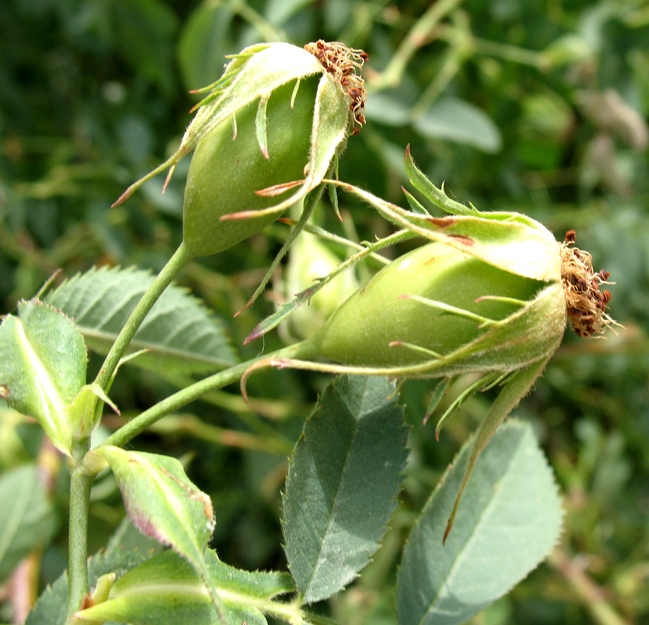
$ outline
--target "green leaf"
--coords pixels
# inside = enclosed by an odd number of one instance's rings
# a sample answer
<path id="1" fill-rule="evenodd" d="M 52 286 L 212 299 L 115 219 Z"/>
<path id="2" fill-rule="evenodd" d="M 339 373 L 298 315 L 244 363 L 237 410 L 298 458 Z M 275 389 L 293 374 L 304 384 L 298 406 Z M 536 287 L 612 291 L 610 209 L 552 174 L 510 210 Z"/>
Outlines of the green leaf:
<path id="1" fill-rule="evenodd" d="M 194 10 L 183 27 L 178 47 L 178 55 L 185 85 L 190 89 L 195 89 L 214 82 L 222 72 L 226 54 L 232 50 L 227 50 L 233 14 L 229 6 L 225 6 L 214 3 L 208 4 L 203 3 Z"/>
<path id="2" fill-rule="evenodd" d="M 130 361 L 135 364 L 161 371 L 179 370 L 184 373 L 212 371 L 236 363 L 237 359 L 230 345 L 220 320 L 207 310 L 201 302 L 179 287 L 172 285 L 165 291 L 139 329 L 130 346 L 130 352 L 147 349 L 152 351 Z M 137 303 L 154 279 L 149 273 L 142 270 L 114 268 L 98 268 L 71 278 L 46 297 L 46 301 L 59 308 L 72 317 L 85 337 L 90 348 L 105 355 Z"/>
<path id="3" fill-rule="evenodd" d="M 89 584 L 92 589 L 100 576 L 110 573 L 116 573 L 118 578 L 131 569 L 152 557 L 160 545 L 144 538 L 138 531 L 139 541 L 134 535 L 132 524 L 126 519 L 118 528 L 109 543 L 105 551 L 99 553 L 89 559 L 88 570 Z M 53 585 L 44 591 L 29 614 L 24 625 L 67 625 L 67 573 L 63 573 Z"/>
<path id="4" fill-rule="evenodd" d="M 451 141 L 471 146 L 488 153 L 496 152 L 501 148 L 502 140 L 499 130 L 492 121 L 483 111 L 466 101 L 450 97 L 446 97 L 436 102 L 426 113 L 415 121 L 414 127 L 424 137 Z"/>
<path id="5" fill-rule="evenodd" d="M 222 603 L 209 578 L 204 553 L 214 527 L 214 516 L 211 500 L 188 479 L 180 462 L 174 458 L 142 452 L 128 452 L 114 446 L 100 446 L 93 453 L 107 462 L 113 471 L 120 489 L 128 515 L 135 526 L 145 534 L 172 548 L 189 561 L 204 583 L 217 615 L 222 616 L 223 611 Z"/>
<path id="6" fill-rule="evenodd" d="M 154 82 L 169 94 L 173 88 L 173 46 L 178 20 L 173 10 L 163 2 L 147 0 L 114 0 L 108 4 L 111 10 L 112 24 L 116 46 L 121 54 L 138 75 L 145 77 Z"/>
<path id="7" fill-rule="evenodd" d="M 397 404 L 394 384 L 382 377 L 340 376 L 327 388 L 316 410 L 308 419 L 291 461 L 284 500 L 284 523 L 285 549 L 289 567 L 304 601 L 308 603 L 329 597 L 354 579 L 376 550 L 395 505 L 407 454 L 406 445 L 407 431 L 402 424 L 403 409 Z"/>
<path id="8" fill-rule="evenodd" d="M 18 303 L 18 317 L 7 316 L 0 327 L 0 394 L 11 408 L 37 419 L 55 446 L 64 453 L 69 454 L 71 438 L 66 408 L 72 402 L 85 383 L 87 359 L 86 349 L 81 335 L 73 322 L 60 311 L 38 300 Z"/>
<path id="9" fill-rule="evenodd" d="M 174 549 L 199 568 L 203 561 L 203 551 L 213 531 L 213 511 L 210 498 L 199 490 L 187 477 L 181 464 L 177 459 L 156 454 L 128 451 L 112 446 L 100 446 L 94 452 L 108 462 L 115 476 L 122 494 L 127 512 L 134 525 L 143 533 Z"/>
<path id="10" fill-rule="evenodd" d="M 404 103 L 402 94 L 398 93 L 381 92 L 372 93 L 365 106 L 366 118 L 374 123 L 382 124 L 387 126 L 402 127 L 407 125 L 410 120 L 410 107 Z"/>
<path id="11" fill-rule="evenodd" d="M 51 537 L 54 529 L 54 513 L 43 486 L 40 484 L 36 467 L 32 465 L 26 465 L 3 474 L 0 478 L 0 501 L 6 503 L 0 507 L 0 582 L 4 582 L 21 560 L 34 550 L 45 545 Z"/>
<path id="12" fill-rule="evenodd" d="M 553 475 L 529 425 L 510 420 L 496 432 L 478 460 L 471 479 L 466 488 L 463 502 L 446 545 L 442 546 L 444 532 L 471 450 L 470 441 L 465 445 L 456 462 L 440 481 L 441 485 L 429 500 L 405 548 L 397 582 L 397 608 L 400 625 L 449 625 L 462 623 L 509 590 L 539 564 L 557 542 L 561 530 L 562 514 L 561 505 Z"/>
<path id="13" fill-rule="evenodd" d="M 167 624 L 216 625 L 220 623 L 217 613 L 213 610 L 201 579 L 188 563 L 170 550 L 155 557 L 129 572 L 113 585 L 107 601 L 77 613 L 84 619 L 101 621 L 108 620 L 127 622 L 132 625 L 163 625 Z M 263 609 L 279 613 L 290 613 L 290 605 L 271 601 L 277 596 L 295 590 L 294 584 L 289 575 L 281 573 L 248 572 L 236 569 L 221 562 L 213 551 L 207 551 L 206 558 L 209 577 L 223 602 L 228 625 L 241 625 L 244 621 L 248 625 L 266 624 Z"/>

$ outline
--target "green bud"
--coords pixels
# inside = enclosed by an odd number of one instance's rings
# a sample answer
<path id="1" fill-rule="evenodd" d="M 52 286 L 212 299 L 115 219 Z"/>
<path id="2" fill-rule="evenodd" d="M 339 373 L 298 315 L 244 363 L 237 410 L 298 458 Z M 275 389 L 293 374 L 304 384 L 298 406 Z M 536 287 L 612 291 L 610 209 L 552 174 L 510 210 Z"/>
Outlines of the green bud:
<path id="1" fill-rule="evenodd" d="M 363 52 L 349 49 L 342 44 L 319 41 L 301 48 L 285 43 L 260 44 L 245 49 L 231 60 L 220 80 L 201 91 L 208 94 L 197 106 L 197 114 L 185 133 L 178 150 L 171 158 L 129 188 L 115 204 L 121 203 L 146 181 L 169 167 L 168 181 L 177 162 L 185 155 L 196 150 L 190 166 L 183 207 L 184 241 L 189 252 L 194 256 L 208 255 L 222 251 L 259 231 L 289 207 L 297 203 L 314 190 L 334 167 L 336 158 L 345 147 L 348 136 L 356 133 L 364 122 L 363 110 L 365 98 L 363 80 L 357 74 L 367 57 Z"/>
<path id="2" fill-rule="evenodd" d="M 422 366 L 421 374 L 432 374 L 439 368 L 444 372 L 491 368 L 505 371 L 519 367 L 542 357 L 557 347 L 567 323 L 562 290 L 549 283 L 508 272 L 458 249 L 442 243 L 431 243 L 401 257 L 383 269 L 362 289 L 341 306 L 317 335 L 318 351 L 322 356 L 345 364 L 378 368 L 398 368 Z M 537 328 L 528 319 L 539 320 Z"/>
<path id="3" fill-rule="evenodd" d="M 278 198 L 258 196 L 255 191 L 304 178 L 304 169 L 308 162 L 313 112 L 318 83 L 316 79 L 310 78 L 300 82 L 296 98 L 292 101 L 295 82 L 280 87 L 274 91 L 267 104 L 267 158 L 260 148 L 255 125 L 258 106 L 252 102 L 236 115 L 237 130 L 234 138 L 231 123 L 224 123 L 213 130 L 199 143 L 193 156 L 188 175 L 183 210 L 183 240 L 194 256 L 202 256 L 220 252 L 256 233 L 277 218 L 275 213 L 244 219 L 221 221 L 224 215 L 245 211 L 257 211 L 275 206 Z"/>
<path id="4" fill-rule="evenodd" d="M 611 293 L 599 289 L 608 277 L 607 271 L 594 272 L 590 255 L 574 247 L 575 233 L 570 230 L 561 244 L 541 223 L 517 213 L 488 213 L 453 202 L 417 169 L 407 151 L 406 168 L 415 189 L 451 216 L 434 218 L 411 194 L 407 195 L 412 211 L 405 210 L 349 185 L 343 185 L 376 208 L 392 222 L 432 241 L 388 265 L 335 312 L 306 347 L 315 354 L 368 373 L 383 373 L 403 377 L 446 377 L 465 372 L 513 372 L 548 359 L 560 345 L 568 320 L 578 336 L 597 336 L 614 321 L 605 313 Z"/>

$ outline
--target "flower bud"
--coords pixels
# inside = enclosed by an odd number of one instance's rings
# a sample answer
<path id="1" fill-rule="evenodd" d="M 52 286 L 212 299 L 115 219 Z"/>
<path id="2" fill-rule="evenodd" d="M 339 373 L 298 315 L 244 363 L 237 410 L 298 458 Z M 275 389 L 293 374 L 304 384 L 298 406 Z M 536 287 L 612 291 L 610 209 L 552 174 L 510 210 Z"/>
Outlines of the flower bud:
<path id="1" fill-rule="evenodd" d="M 609 276 L 606 271 L 594 272 L 590 255 L 574 247 L 575 233 L 569 230 L 562 244 L 539 222 L 517 213 L 488 213 L 453 202 L 417 169 L 407 151 L 406 168 L 415 188 L 450 216 L 433 218 L 413 196 L 407 195 L 414 212 L 405 210 L 352 186 L 346 186 L 396 224 L 432 241 L 384 267 L 370 282 L 342 305 L 307 345 L 315 354 L 351 367 L 405 377 L 443 377 L 465 372 L 512 372 L 549 358 L 560 344 L 568 320 L 579 337 L 599 336 L 613 322 L 606 312 L 611 293 L 599 289 Z"/>
<path id="2" fill-rule="evenodd" d="M 313 110 L 317 88 L 317 79 L 309 78 L 300 82 L 296 98 L 292 101 L 295 82 L 280 87 L 273 92 L 267 107 L 267 157 L 260 148 L 255 127 L 257 108 L 256 103 L 249 104 L 237 114 L 237 130 L 234 138 L 231 123 L 224 123 L 213 130 L 198 144 L 189 168 L 183 208 L 183 238 L 188 248 L 196 257 L 220 252 L 256 233 L 277 218 L 275 213 L 235 220 L 221 221 L 222 216 L 243 211 L 257 211 L 277 205 L 277 198 L 259 196 L 254 192 L 282 183 L 288 183 L 302 178 L 308 161 Z"/>
<path id="3" fill-rule="evenodd" d="M 433 374 L 439 367 L 445 372 L 487 368 L 510 370 L 542 357 L 557 347 L 566 326 L 566 312 L 561 288 L 554 284 L 517 275 L 499 268 L 458 249 L 442 243 L 429 243 L 401 257 L 386 267 L 336 311 L 316 337 L 320 355 L 345 364 L 377 368 L 404 368 L 420 366 L 422 374 Z"/>
<path id="4" fill-rule="evenodd" d="M 196 149 L 189 170 L 183 209 L 184 241 L 191 255 L 200 256 L 220 252 L 257 232 L 317 187 L 334 166 L 336 158 L 344 148 L 349 134 L 355 134 L 365 121 L 363 115 L 365 96 L 362 78 L 357 74 L 367 57 L 363 52 L 346 48 L 343 44 L 319 41 L 301 48 L 285 43 L 262 44 L 249 47 L 233 58 L 219 81 L 200 91 L 209 93 L 197 106 L 197 114 L 185 133 L 178 151 L 167 161 L 129 188 L 115 204 L 121 203 L 147 180 L 167 168 L 171 168 L 168 179 L 181 157 Z"/>

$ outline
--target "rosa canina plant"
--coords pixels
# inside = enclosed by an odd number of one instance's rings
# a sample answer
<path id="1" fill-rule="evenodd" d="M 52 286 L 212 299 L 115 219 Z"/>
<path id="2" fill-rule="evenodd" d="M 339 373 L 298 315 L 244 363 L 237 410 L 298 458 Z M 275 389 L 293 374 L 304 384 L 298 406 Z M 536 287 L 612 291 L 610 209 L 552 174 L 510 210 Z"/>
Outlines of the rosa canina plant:
<path id="1" fill-rule="evenodd" d="M 560 243 L 539 223 L 519 213 L 485 212 L 455 203 L 423 176 L 406 152 L 406 167 L 411 183 L 424 199 L 447 213 L 437 217 L 409 192 L 407 210 L 330 177 L 347 140 L 363 126 L 364 87 L 360 72 L 367 55 L 338 43 L 319 41 L 300 48 L 282 43 L 251 46 L 232 58 L 221 79 L 209 88 L 175 155 L 130 188 L 117 202 L 123 202 L 142 184 L 193 151 L 184 198 L 182 244 L 156 279 L 136 270 L 98 269 L 77 276 L 19 306 L 17 315 L 7 315 L 0 328 L 0 392 L 10 407 L 36 419 L 70 466 L 70 544 L 67 576 L 39 600 L 27 623 L 266 623 L 267 617 L 293 624 L 333 622 L 308 606 L 344 590 L 376 555 L 395 509 L 408 455 L 396 380 L 439 377 L 428 411 L 432 411 L 459 376 L 469 381 L 438 420 L 437 432 L 462 402 L 479 390 L 499 390 L 475 437 L 459 455 L 413 526 L 396 576 L 396 611 L 400 623 L 460 623 L 507 591 L 548 555 L 560 532 L 561 512 L 553 477 L 529 427 L 514 421 L 498 427 L 533 385 L 560 344 L 567 323 L 582 337 L 599 336 L 613 322 L 607 313 L 606 271 L 594 272 L 590 255 L 576 248 L 573 230 Z M 154 423 L 210 392 L 239 381 L 267 366 L 303 368 L 339 374 L 322 395 L 293 450 L 284 493 L 282 524 L 289 572 L 247 572 L 225 564 L 208 546 L 218 514 L 209 497 L 190 481 L 178 459 L 133 450 L 131 440 Z M 249 342 L 270 331 L 345 269 L 395 243 L 420 238 L 422 245 L 388 264 L 332 312 L 322 326 L 308 339 L 241 363 L 202 304 L 170 282 L 192 258 L 221 252 L 258 232 L 291 206 L 303 212 L 268 276 L 308 220 L 325 184 L 335 185 L 361 197 L 398 228 L 394 234 L 361 247 L 335 270 L 310 286 L 252 331 Z M 210 374 L 140 413 L 103 440 L 93 440 L 105 407 L 119 412 L 109 393 L 121 363 Z M 168 550 L 157 553 L 119 548 L 119 540 L 88 561 L 88 513 L 92 482 L 107 468 L 115 475 L 132 526 Z M 86 380 L 87 348 L 107 355 L 95 380 Z"/>

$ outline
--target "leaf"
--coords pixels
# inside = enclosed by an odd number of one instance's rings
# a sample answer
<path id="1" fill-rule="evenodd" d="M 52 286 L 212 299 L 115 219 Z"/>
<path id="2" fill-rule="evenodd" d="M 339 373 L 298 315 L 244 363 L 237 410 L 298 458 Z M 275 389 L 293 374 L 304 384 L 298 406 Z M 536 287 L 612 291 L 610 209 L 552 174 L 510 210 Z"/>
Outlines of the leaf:
<path id="1" fill-rule="evenodd" d="M 471 442 L 465 445 L 456 462 L 440 481 L 441 485 L 427 503 L 405 548 L 397 581 L 397 610 L 400 625 L 449 625 L 463 623 L 473 615 L 510 590 L 546 557 L 559 538 L 562 519 L 561 502 L 552 473 L 535 439 L 531 426 L 517 421 L 510 421 L 499 428 L 478 460 L 473 475 L 465 490 L 463 503 L 445 547 L 441 543 L 446 524 L 470 454 Z"/>
<path id="2" fill-rule="evenodd" d="M 231 25 L 233 16 L 231 8 L 213 3 L 199 5 L 191 14 L 182 29 L 178 50 L 179 61 L 185 84 L 189 89 L 196 89 L 213 82 L 222 72 L 226 54 L 230 51 L 227 47 L 229 43 L 228 37 L 231 33 Z"/>
<path id="3" fill-rule="evenodd" d="M 184 373 L 212 371 L 236 363 L 237 359 L 230 345 L 220 320 L 205 308 L 201 302 L 179 287 L 171 285 L 163 294 L 144 321 L 130 345 L 130 352 L 145 349 L 153 350 L 131 361 L 135 364 L 161 371 L 180 370 Z M 85 337 L 90 348 L 105 355 L 134 308 L 154 278 L 147 272 L 138 269 L 100 268 L 77 275 L 64 283 L 46 297 L 46 301 L 59 308 L 72 317 Z"/>
<path id="4" fill-rule="evenodd" d="M 106 550 L 95 555 L 89 559 L 88 570 L 89 584 L 91 588 L 95 585 L 99 577 L 105 574 L 114 573 L 119 577 L 131 569 L 152 557 L 159 545 L 145 539 L 136 540 L 133 535 L 132 526 L 127 519 L 118 528 L 110 541 Z M 67 625 L 67 573 L 63 573 L 54 584 L 43 592 L 28 616 L 25 625 Z M 142 537 L 141 533 L 137 532 L 138 536 Z"/>
<path id="5" fill-rule="evenodd" d="M 423 137 L 447 140 L 462 144 L 469 145 L 485 152 L 492 153 L 496 152 L 501 148 L 502 140 L 499 130 L 492 121 L 484 112 L 465 100 L 450 97 L 446 97 L 436 102 L 426 113 L 414 122 L 415 128 Z"/>
<path id="6" fill-rule="evenodd" d="M 291 461 L 284 499 L 284 522 L 285 550 L 289 567 L 304 601 L 308 603 L 329 597 L 354 579 L 376 550 L 394 508 L 407 455 L 406 444 L 407 430 L 402 426 L 403 409 L 397 405 L 394 384 L 381 377 L 340 376 L 327 388 L 316 410 L 308 419 Z"/>
<path id="7" fill-rule="evenodd" d="M 199 568 L 203 560 L 203 551 L 213 531 L 213 510 L 209 497 L 198 489 L 187 477 L 181 464 L 177 459 L 156 454 L 128 451 L 112 446 L 100 446 L 94 452 L 108 462 L 117 480 L 128 515 L 135 526 L 144 534 L 172 548 Z"/>
<path id="8" fill-rule="evenodd" d="M 18 303 L 18 317 L 7 316 L 0 327 L 0 394 L 11 408 L 37 419 L 55 446 L 64 453 L 70 453 L 71 437 L 66 408 L 72 402 L 85 383 L 87 359 L 85 346 L 81 335 L 73 322 L 60 311 L 38 300 L 30 300 Z"/>
<path id="9" fill-rule="evenodd" d="M 39 480 L 37 468 L 32 465 L 25 465 L 3 474 L 0 478 L 0 501 L 6 503 L 0 507 L 0 582 L 4 582 L 21 560 L 34 550 L 43 547 L 52 536 L 55 521 L 53 509 Z"/>
<path id="10" fill-rule="evenodd" d="M 218 616 L 212 607 L 202 581 L 189 564 L 171 551 L 166 551 L 127 573 L 113 585 L 108 600 L 78 613 L 81 618 L 98 621 L 111 620 L 137 625 L 163 625 L 168 624 L 215 625 L 219 624 Z M 209 577 L 223 602 L 228 625 L 261 625 L 267 623 L 262 611 L 264 606 L 271 608 L 273 599 L 279 595 L 296 590 L 289 575 L 282 573 L 249 572 L 236 569 L 221 562 L 213 551 L 207 551 L 206 558 Z M 290 612 L 290 605 L 275 603 L 285 614 Z"/>
<path id="11" fill-rule="evenodd" d="M 177 29 L 178 19 L 172 9 L 163 3 L 146 0 L 115 0 L 107 5 L 111 10 L 110 18 L 117 49 L 137 74 L 147 78 L 157 84 L 169 94 L 173 88 L 174 84 L 172 66 L 175 34 Z"/>
<path id="12" fill-rule="evenodd" d="M 382 124 L 387 126 L 402 127 L 407 125 L 410 120 L 410 107 L 403 103 L 403 95 L 398 93 L 381 92 L 372 93 L 366 104 L 365 108 L 366 118 L 374 123 Z"/>

